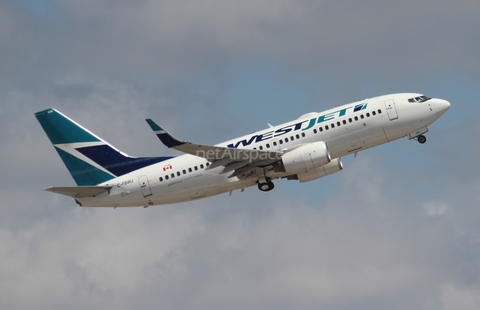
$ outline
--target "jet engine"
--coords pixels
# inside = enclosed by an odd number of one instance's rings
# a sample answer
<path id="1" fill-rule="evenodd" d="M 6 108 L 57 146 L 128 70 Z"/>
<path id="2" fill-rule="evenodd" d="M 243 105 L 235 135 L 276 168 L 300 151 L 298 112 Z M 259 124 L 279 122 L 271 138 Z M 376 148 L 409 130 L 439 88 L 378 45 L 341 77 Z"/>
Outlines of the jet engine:
<path id="1" fill-rule="evenodd" d="M 343 164 L 340 158 L 335 158 L 337 159 L 334 159 L 329 163 L 320 167 L 310 170 L 301 172 L 296 174 L 296 179 L 298 179 L 300 183 L 307 182 L 326 176 L 334 173 L 339 171 L 343 169 Z M 292 179 L 291 177 L 288 179 Z M 295 179 L 295 177 L 292 178 Z"/>
<path id="2" fill-rule="evenodd" d="M 326 143 L 322 141 L 310 143 L 297 148 L 282 155 L 280 160 L 274 167 L 274 172 L 286 172 L 290 174 L 296 174 L 318 168 L 329 163 L 331 159 Z"/>

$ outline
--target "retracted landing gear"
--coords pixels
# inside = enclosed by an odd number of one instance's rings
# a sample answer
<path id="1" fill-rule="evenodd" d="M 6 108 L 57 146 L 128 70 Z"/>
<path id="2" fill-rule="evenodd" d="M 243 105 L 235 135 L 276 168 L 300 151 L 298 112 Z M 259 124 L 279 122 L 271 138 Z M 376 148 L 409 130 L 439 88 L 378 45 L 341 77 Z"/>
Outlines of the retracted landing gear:
<path id="1" fill-rule="evenodd" d="M 274 187 L 274 183 L 270 181 L 269 181 L 262 183 L 258 183 L 258 186 L 259 190 L 266 192 L 272 190 Z"/>
<path id="2" fill-rule="evenodd" d="M 424 144 L 426 141 L 427 140 L 425 136 L 424 135 L 420 135 L 417 137 L 417 141 L 421 144 Z"/>

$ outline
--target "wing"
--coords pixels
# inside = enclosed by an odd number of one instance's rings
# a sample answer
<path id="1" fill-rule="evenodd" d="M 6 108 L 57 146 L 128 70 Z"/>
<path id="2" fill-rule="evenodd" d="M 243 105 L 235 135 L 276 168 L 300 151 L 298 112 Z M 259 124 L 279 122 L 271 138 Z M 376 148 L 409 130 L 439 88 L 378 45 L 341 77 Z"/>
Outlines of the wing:
<path id="1" fill-rule="evenodd" d="M 223 166 L 224 168 L 221 173 L 234 172 L 228 177 L 245 177 L 258 167 L 265 167 L 279 161 L 283 152 L 264 151 L 245 149 L 229 148 L 225 147 L 196 144 L 186 141 L 179 140 L 162 128 L 151 119 L 147 119 L 146 121 L 163 144 L 169 148 L 173 148 L 182 152 L 203 158 L 211 162 L 208 169 L 211 169 Z"/>

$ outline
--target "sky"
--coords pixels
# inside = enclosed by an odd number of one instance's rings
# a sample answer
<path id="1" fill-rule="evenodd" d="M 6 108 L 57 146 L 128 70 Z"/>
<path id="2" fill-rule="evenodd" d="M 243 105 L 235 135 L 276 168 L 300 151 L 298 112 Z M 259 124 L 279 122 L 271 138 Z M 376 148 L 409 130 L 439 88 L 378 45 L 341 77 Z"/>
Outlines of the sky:
<path id="1" fill-rule="evenodd" d="M 8 309 L 290 309 L 418 309 L 480 309 L 480 141 L 480 104 L 480 2 L 476 0 L 414 0 L 398 1 L 308 0 L 181 1 L 125 0 L 0 0 L 0 172 L 0 309 Z M 428 129 L 426 145 L 403 139 L 343 158 L 345 170 L 328 177 L 300 185 L 297 181 L 276 180 L 274 190 L 265 194 L 254 187 L 202 200 L 147 208 L 106 209 L 80 208 L 70 198 L 43 191 L 46 187 L 75 185 L 33 114 L 47 108 L 56 108 L 123 151 L 134 156 L 180 155 L 177 151 L 165 149 L 143 120 L 150 117 L 181 139 L 212 145 L 308 114 L 366 98 L 397 92 L 416 92 L 450 101 L 451 109 Z"/>

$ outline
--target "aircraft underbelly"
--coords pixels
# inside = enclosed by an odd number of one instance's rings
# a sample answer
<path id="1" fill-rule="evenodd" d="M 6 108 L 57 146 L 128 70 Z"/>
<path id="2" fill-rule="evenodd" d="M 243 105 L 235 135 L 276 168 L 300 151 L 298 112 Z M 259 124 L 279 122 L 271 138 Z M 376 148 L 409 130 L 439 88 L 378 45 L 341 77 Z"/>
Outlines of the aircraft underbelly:
<path id="1" fill-rule="evenodd" d="M 195 199 L 205 197 L 206 195 L 202 187 L 193 187 L 189 189 L 188 192 L 191 199 Z"/>

